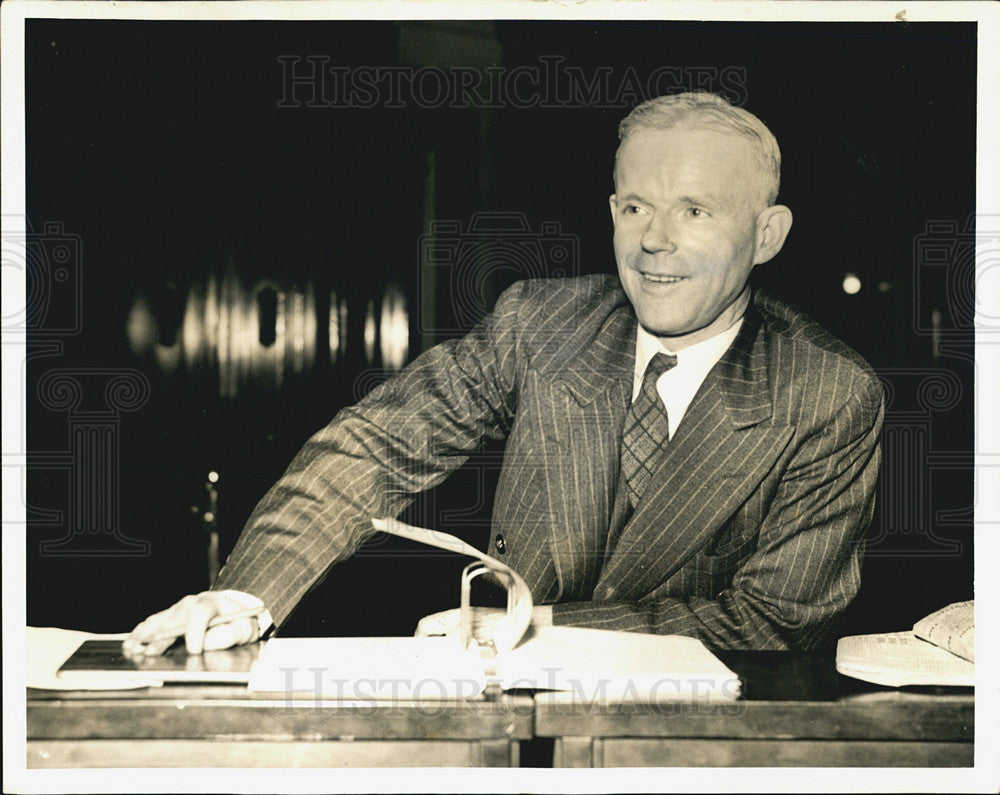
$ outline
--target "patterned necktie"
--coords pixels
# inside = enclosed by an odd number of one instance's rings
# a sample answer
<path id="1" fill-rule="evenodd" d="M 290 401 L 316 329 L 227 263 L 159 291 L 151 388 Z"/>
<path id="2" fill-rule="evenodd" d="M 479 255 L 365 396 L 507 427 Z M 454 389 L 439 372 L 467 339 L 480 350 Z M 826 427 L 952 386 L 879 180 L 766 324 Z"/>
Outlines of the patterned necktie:
<path id="1" fill-rule="evenodd" d="M 662 374 L 677 364 L 677 357 L 658 352 L 647 366 L 640 391 L 627 412 L 622 443 L 621 466 L 627 483 L 630 504 L 634 510 L 643 493 L 664 446 L 670 438 L 667 411 L 657 391 L 656 382 Z"/>

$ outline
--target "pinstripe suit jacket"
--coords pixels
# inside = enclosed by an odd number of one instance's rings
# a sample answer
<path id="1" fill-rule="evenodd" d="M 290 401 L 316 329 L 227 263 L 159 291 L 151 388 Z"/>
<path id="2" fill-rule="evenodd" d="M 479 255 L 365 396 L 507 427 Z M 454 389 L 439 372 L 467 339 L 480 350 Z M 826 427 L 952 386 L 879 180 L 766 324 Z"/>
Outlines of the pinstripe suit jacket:
<path id="1" fill-rule="evenodd" d="M 671 440 L 640 503 L 610 548 L 606 542 L 614 519 L 620 442 L 633 379 L 636 317 L 615 276 L 595 276 L 564 280 L 520 282 L 502 294 L 492 315 L 464 338 L 437 346 L 314 435 L 256 509 L 214 587 L 244 590 L 262 598 L 279 626 L 299 600 L 335 563 L 351 555 L 371 533 L 369 517 L 399 514 L 416 492 L 437 485 L 487 437 L 507 439 L 494 508 L 492 534 L 504 536 L 505 561 L 525 577 L 536 603 L 554 603 L 554 623 L 697 636 L 716 648 L 809 648 L 821 640 L 859 589 L 862 537 L 871 518 L 879 459 L 882 394 L 878 379 L 862 358 L 794 309 L 757 290 L 738 337 L 708 375 Z"/>

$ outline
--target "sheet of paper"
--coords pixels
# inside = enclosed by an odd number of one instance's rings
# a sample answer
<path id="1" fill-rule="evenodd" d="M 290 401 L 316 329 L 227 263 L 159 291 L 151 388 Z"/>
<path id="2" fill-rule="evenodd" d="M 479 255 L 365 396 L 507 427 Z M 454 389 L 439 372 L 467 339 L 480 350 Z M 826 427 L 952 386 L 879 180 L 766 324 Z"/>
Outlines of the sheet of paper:
<path id="1" fill-rule="evenodd" d="M 378 530 L 431 546 L 476 558 L 492 569 L 508 574 L 513 580 L 512 592 L 514 608 L 512 616 L 502 619 L 494 631 L 492 638 L 498 652 L 513 648 L 519 642 L 531 623 L 533 604 L 529 588 L 521 576 L 508 566 L 452 535 L 429 529 L 412 526 L 394 519 L 373 519 L 372 524 Z"/>
<path id="2" fill-rule="evenodd" d="M 916 623 L 913 628 L 913 634 L 970 661 L 974 661 L 975 647 L 974 599 L 969 601 L 953 603 L 927 616 Z"/>
<path id="3" fill-rule="evenodd" d="M 30 688 L 62 690 L 108 690 L 131 689 L 162 685 L 162 681 L 152 677 L 135 676 L 119 674 L 103 678 L 98 681 L 86 674 L 65 674 L 57 677 L 58 668 L 87 640 L 99 640 L 121 642 L 126 634 L 99 634 L 56 628 L 27 627 L 26 652 L 26 686 Z"/>
<path id="4" fill-rule="evenodd" d="M 476 647 L 463 651 L 457 638 L 368 637 L 364 638 L 273 638 L 267 642 L 251 672 L 248 688 L 253 691 L 306 694 L 321 698 L 350 701 L 471 698 L 481 693 L 486 685 L 482 660 Z"/>
<path id="5" fill-rule="evenodd" d="M 974 686 L 974 664 L 928 642 L 914 636 L 911 631 L 843 637 L 837 642 L 836 667 L 840 673 L 877 684 L 895 687 L 913 685 Z"/>
<path id="6" fill-rule="evenodd" d="M 736 699 L 740 692 L 739 678 L 695 638 L 552 626 L 531 629 L 520 646 L 513 650 L 497 655 L 496 666 L 504 689 L 523 688 L 564 691 L 572 698 L 590 700 L 670 701 L 680 699 Z"/>

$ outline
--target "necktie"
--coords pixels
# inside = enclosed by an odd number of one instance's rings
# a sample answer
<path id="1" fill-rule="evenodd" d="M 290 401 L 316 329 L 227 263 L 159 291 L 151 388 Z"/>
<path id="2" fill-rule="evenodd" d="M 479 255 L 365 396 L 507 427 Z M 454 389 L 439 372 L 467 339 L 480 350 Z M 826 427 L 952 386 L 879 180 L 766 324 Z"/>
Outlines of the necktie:
<path id="1" fill-rule="evenodd" d="M 640 391 L 627 412 L 622 443 L 621 466 L 627 483 L 630 505 L 634 509 L 643 493 L 664 446 L 669 439 L 668 415 L 656 388 L 656 382 L 662 374 L 676 365 L 677 357 L 658 352 L 647 366 Z"/>

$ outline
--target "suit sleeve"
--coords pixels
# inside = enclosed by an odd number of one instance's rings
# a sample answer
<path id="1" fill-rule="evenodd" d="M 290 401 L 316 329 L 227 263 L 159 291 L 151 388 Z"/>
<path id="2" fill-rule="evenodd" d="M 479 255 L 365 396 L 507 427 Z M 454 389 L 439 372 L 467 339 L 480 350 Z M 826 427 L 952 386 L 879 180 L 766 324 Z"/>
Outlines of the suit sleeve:
<path id="1" fill-rule="evenodd" d="M 577 602 L 554 605 L 553 620 L 556 624 L 693 636 L 716 648 L 774 649 L 813 648 L 826 637 L 836 617 L 847 607 L 859 589 L 863 538 L 873 515 L 875 490 L 880 460 L 879 437 L 883 416 L 882 390 L 874 376 L 868 376 L 827 422 L 817 426 L 799 445 L 778 486 L 761 527 L 756 550 L 736 571 L 730 587 L 713 597 L 670 597 L 632 603 Z"/>
<path id="2" fill-rule="evenodd" d="M 262 599 L 278 626 L 284 621 L 301 598 L 324 576 L 332 565 L 351 556 L 372 533 L 370 518 L 396 516 L 412 501 L 413 495 L 436 485 L 461 465 L 484 438 L 505 436 L 512 420 L 515 396 L 517 342 L 514 322 L 525 288 L 522 282 L 506 291 L 498 301 L 495 311 L 464 338 L 437 345 L 357 404 L 339 412 L 330 424 L 309 439 L 287 470 L 256 507 L 212 589 L 245 591 Z"/>

